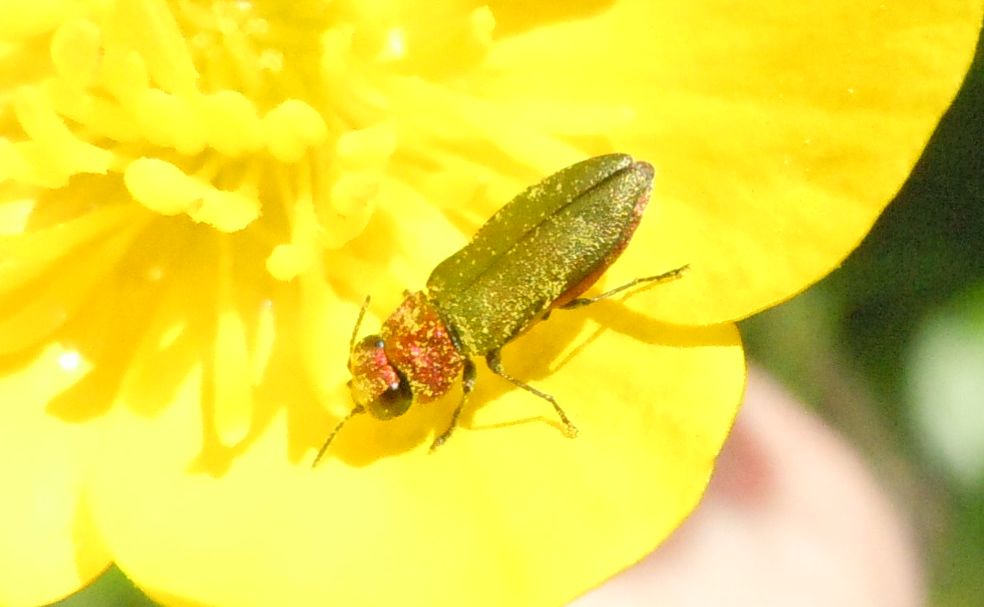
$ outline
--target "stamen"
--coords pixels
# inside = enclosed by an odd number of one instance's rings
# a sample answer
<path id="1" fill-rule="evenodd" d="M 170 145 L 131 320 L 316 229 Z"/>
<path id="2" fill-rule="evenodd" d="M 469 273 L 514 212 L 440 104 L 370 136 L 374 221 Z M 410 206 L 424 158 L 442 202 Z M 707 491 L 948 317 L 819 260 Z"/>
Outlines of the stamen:
<path id="1" fill-rule="evenodd" d="M 298 99 L 288 99 L 274 108 L 263 117 L 265 139 L 270 153 L 280 162 L 293 163 L 302 159 L 308 148 L 323 144 L 327 136 L 327 128 L 320 114 L 308 104 Z"/>

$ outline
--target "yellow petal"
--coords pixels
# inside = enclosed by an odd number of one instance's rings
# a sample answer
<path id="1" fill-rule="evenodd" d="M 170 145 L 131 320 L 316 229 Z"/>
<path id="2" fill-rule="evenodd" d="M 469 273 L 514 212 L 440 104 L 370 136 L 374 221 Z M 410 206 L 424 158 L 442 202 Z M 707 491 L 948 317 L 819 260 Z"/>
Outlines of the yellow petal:
<path id="1" fill-rule="evenodd" d="M 250 359 L 245 328 L 241 317 L 233 310 L 228 308 L 220 312 L 215 341 L 215 354 L 213 362 L 214 401 L 216 429 L 223 444 L 234 445 L 244 437 L 249 429 L 250 418 L 253 411 Z"/>
<path id="2" fill-rule="evenodd" d="M 105 280 L 112 267 L 117 263 L 122 251 L 131 244 L 136 235 L 135 229 L 129 228 L 88 249 L 86 255 L 70 258 L 58 267 L 58 279 L 53 279 L 51 271 L 14 292 L 3 301 L 3 313 L 0 317 L 0 353 L 16 352 L 34 345 L 48 337 L 72 318 Z"/>
<path id="3" fill-rule="evenodd" d="M 3 515 L 0 519 L 0 604 L 13 607 L 47 604 L 63 597 L 89 581 L 109 565 L 112 557 L 103 546 L 99 533 L 93 525 L 84 491 L 90 461 L 88 450 L 99 444 L 97 427 L 80 428 L 47 414 L 44 408 L 49 399 L 84 376 L 88 369 L 78 352 L 57 344 L 52 344 L 36 356 L 13 364 L 7 358 L 0 375 L 0 425 L 5 430 L 0 445 L 0 483 L 3 487 Z"/>
<path id="4" fill-rule="evenodd" d="M 414 602 L 438 605 L 560 604 L 599 582 L 625 563 L 643 556 L 685 516 L 701 494 L 744 384 L 743 359 L 735 328 L 727 326 L 687 332 L 637 317 L 611 302 L 590 313 L 608 328 L 597 336 L 598 325 L 577 313 L 566 314 L 510 347 L 505 363 L 517 374 L 555 394 L 582 432 L 577 439 L 565 439 L 548 404 L 483 373 L 463 426 L 439 452 L 427 454 L 427 433 L 444 425 L 454 398 L 417 410 L 401 421 L 354 420 L 317 470 L 309 467 L 313 450 L 302 450 L 292 464 L 285 457 L 298 441 L 310 445 L 328 428 L 308 427 L 290 434 L 283 413 L 271 418 L 254 445 L 225 471 L 224 461 L 198 435 L 198 390 L 193 375 L 175 405 L 154 420 L 119 414 L 92 489 L 95 514 L 120 567 L 153 594 L 214 605 L 325 604 L 396 604 L 411 596 Z M 204 568 L 184 551 L 161 550 L 162 545 L 194 546 L 196 555 L 215 555 Z M 639 373 L 621 363 L 635 357 L 661 374 Z M 288 377 L 277 383 L 281 398 L 298 393 Z M 236 576 L 248 570 L 264 574 L 237 577 L 237 584 L 215 584 L 215 577 Z"/>
<path id="5" fill-rule="evenodd" d="M 214 605 L 348 603 L 559 604 L 602 580 L 661 542 L 698 499 L 737 405 L 744 375 L 740 343 L 731 324 L 685 327 L 739 318 L 803 288 L 839 262 L 902 180 L 958 83 L 980 24 L 981 5 L 958 1 L 899 6 L 870 2 L 820 6 L 760 4 L 737 13 L 703 3 L 602 2 L 475 6 L 437 3 L 423 11 L 388 3 L 296 4 L 276 10 L 259 3 L 133 2 L 66 4 L 41 0 L 36 15 L 0 29 L 23 43 L 0 42 L 0 61 L 11 67 L 0 144 L 1 253 L 0 348 L 12 380 L 25 372 L 20 359 L 73 338 L 93 369 L 47 404 L 4 425 L 29 439 L 67 432 L 84 438 L 69 448 L 87 468 L 62 483 L 53 594 L 84 580 L 107 553 L 159 599 Z M 363 295 L 374 295 L 362 332 L 367 333 L 491 214 L 521 189 L 574 160 L 620 148 L 658 165 L 656 196 L 633 244 L 608 278 L 611 284 L 691 263 L 687 277 L 628 299 L 554 317 L 505 350 L 506 369 L 555 395 L 582 432 L 578 440 L 565 439 L 548 404 L 485 373 L 456 434 L 435 456 L 426 454 L 429 439 L 446 426 L 456 394 L 390 422 L 354 417 L 316 471 L 308 466 L 315 449 L 352 404 L 345 388 L 350 334 Z M 98 529 L 71 535 L 61 521 L 89 497 Z M 15 404 L 57 375 L 48 369 L 17 384 Z M 65 546 L 78 539 L 81 567 L 65 575 Z M 17 520 L 28 507 L 12 500 L 9 519 Z M 3 469 L 15 489 L 27 478 Z M 105 210 L 122 203 L 133 215 Z"/>
<path id="6" fill-rule="evenodd" d="M 609 145 L 652 162 L 658 171 L 654 198 L 621 269 L 610 275 L 611 285 L 689 263 L 693 269 L 671 294 L 658 289 L 637 298 L 630 305 L 672 322 L 701 323 L 742 318 L 795 294 L 830 271 L 855 247 L 900 186 L 958 88 L 972 57 L 984 9 L 978 1 L 797 3 L 758 2 L 730 10 L 712 2 L 650 2 L 622 1 L 588 19 L 574 20 L 509 37 L 493 47 L 488 73 L 476 85 L 514 109 L 510 121 L 519 129 L 540 117 L 530 99 L 557 105 L 615 103 L 633 111 L 637 118 L 612 131 Z"/>

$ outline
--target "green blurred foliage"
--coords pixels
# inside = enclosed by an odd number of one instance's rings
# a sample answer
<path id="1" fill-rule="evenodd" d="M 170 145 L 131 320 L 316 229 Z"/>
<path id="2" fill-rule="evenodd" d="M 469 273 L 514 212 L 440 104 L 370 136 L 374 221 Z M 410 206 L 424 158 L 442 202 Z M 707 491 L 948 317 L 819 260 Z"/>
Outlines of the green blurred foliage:
<path id="1" fill-rule="evenodd" d="M 73 595 L 52 605 L 59 607 L 156 607 L 157 604 L 152 601 L 133 585 L 118 568 L 111 567 L 91 584 Z"/>
<path id="2" fill-rule="evenodd" d="M 984 283 L 984 46 L 979 42 L 974 64 L 954 104 L 942 120 L 909 179 L 863 243 L 836 272 L 794 300 L 741 323 L 750 358 L 771 371 L 860 448 L 883 483 L 912 514 L 925 550 L 929 577 L 930 604 L 939 607 L 984 605 L 984 487 L 957 483 L 932 451 L 933 445 L 913 418 L 911 363 L 913 353 L 931 326 L 972 327 L 984 311 L 984 298 L 969 297 Z M 984 394 L 976 393 L 966 408 L 984 417 Z M 984 366 L 963 365 L 969 372 L 984 375 Z M 976 339 L 969 331 L 954 341 Z"/>

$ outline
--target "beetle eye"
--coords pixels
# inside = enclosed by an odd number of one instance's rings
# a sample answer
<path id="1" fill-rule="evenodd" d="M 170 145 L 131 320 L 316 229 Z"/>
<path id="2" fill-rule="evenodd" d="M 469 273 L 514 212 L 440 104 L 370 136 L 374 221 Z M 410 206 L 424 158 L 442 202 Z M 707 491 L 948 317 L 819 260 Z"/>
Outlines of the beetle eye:
<path id="1" fill-rule="evenodd" d="M 399 381 L 388 387 L 367 405 L 367 409 L 372 416 L 381 420 L 385 420 L 402 415 L 411 405 L 413 397 L 409 383 L 403 375 L 399 374 Z"/>
<path id="2" fill-rule="evenodd" d="M 413 402 L 413 394 L 406 376 L 391 364 L 387 357 L 383 340 L 373 335 L 365 338 L 356 344 L 352 351 L 349 366 L 353 376 L 349 384 L 355 404 L 364 408 L 375 418 L 384 420 L 403 415 Z"/>

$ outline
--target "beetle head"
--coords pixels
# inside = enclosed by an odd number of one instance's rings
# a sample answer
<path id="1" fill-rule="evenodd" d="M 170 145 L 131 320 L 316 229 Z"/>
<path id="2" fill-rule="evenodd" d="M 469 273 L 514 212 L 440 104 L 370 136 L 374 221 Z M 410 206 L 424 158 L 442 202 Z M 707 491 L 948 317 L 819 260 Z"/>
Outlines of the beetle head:
<path id="1" fill-rule="evenodd" d="M 386 353 L 384 340 L 378 335 L 370 335 L 357 342 L 352 349 L 349 362 L 352 379 L 349 384 L 353 399 L 357 407 L 362 407 L 374 417 L 383 420 L 394 418 L 406 412 L 413 400 L 413 394 L 406 377 L 391 364 Z"/>

